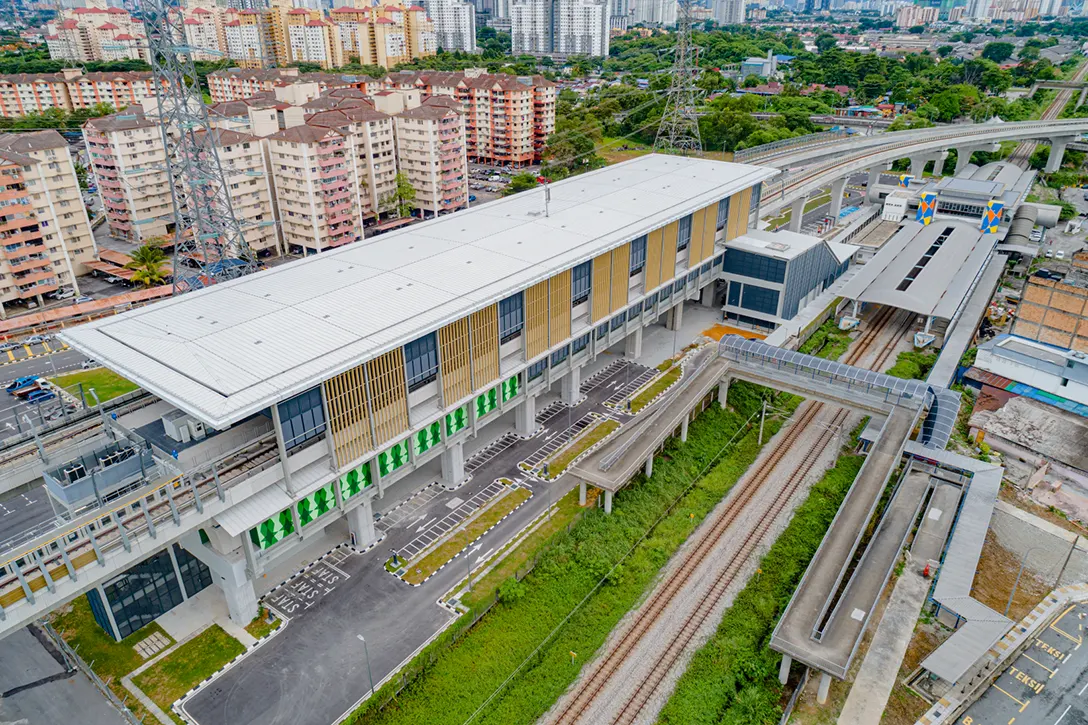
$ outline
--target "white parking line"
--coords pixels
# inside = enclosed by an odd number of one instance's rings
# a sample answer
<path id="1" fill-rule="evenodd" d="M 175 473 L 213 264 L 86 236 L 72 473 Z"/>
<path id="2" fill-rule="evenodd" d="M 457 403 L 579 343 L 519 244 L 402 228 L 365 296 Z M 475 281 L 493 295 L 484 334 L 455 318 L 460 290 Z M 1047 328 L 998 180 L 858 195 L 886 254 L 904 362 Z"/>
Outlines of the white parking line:
<path id="1" fill-rule="evenodd" d="M 1071 704 L 1063 712 L 1061 716 L 1055 721 L 1054 725 L 1058 725 L 1064 718 L 1065 716 L 1071 708 Z"/>
<path id="2" fill-rule="evenodd" d="M 1078 696 L 1084 695 L 1083 694 L 1088 687 L 1088 683 L 1086 683 L 1081 689 L 1078 693 Z"/>

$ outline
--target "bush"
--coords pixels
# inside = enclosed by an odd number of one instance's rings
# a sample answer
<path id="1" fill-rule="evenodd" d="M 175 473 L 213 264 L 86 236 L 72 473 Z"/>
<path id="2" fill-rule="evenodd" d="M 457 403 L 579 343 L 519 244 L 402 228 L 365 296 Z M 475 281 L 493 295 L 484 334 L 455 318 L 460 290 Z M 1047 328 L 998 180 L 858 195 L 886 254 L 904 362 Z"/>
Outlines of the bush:
<path id="1" fill-rule="evenodd" d="M 889 375 L 904 379 L 924 380 L 928 375 L 938 357 L 936 353 L 907 351 L 898 354 L 895 364 L 885 372 Z"/>
<path id="2" fill-rule="evenodd" d="M 843 455 L 813 488 L 788 525 L 762 560 L 759 569 L 725 612 L 716 633 L 693 657 L 657 720 L 664 725 L 734 724 L 757 725 L 777 723 L 781 713 L 777 667 L 780 656 L 767 647 L 774 627 L 822 539 L 862 464 L 863 456 Z"/>

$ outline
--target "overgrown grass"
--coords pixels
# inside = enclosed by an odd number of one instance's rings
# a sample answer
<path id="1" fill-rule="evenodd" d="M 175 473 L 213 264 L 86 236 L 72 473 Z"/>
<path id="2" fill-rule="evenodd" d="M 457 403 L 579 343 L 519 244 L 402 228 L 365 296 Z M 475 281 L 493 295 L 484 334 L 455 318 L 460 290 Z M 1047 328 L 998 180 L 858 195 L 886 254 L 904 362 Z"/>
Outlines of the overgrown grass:
<path id="1" fill-rule="evenodd" d="M 836 320 L 832 317 L 826 321 L 798 348 L 799 352 L 829 359 L 838 359 L 846 352 L 851 342 L 851 338 L 848 332 L 839 329 Z"/>
<path id="2" fill-rule="evenodd" d="M 392 691 L 392 684 L 347 721 L 354 724 L 461 725 L 511 676 L 515 676 L 473 722 L 497 724 L 531 723 L 547 711 L 577 675 L 623 615 L 637 604 L 660 570 L 692 530 L 692 514 L 697 523 L 721 500 L 759 453 L 755 432 L 750 430 L 718 459 L 724 445 L 744 424 L 760 397 L 751 385 L 737 382 L 730 387 L 730 402 L 740 409 L 728 412 L 712 406 L 691 425 L 687 444 L 672 440 L 655 463 L 653 476 L 647 480 L 641 476 L 617 495 L 611 517 L 596 509 L 587 511 L 569 531 L 558 531 L 532 571 L 519 583 L 512 579 L 501 585 L 499 603 L 455 646 L 436 646 L 420 655 L 420 661 L 433 664 L 381 712 L 377 707 Z M 782 423 L 770 421 L 772 434 Z M 655 525 L 675 500 L 677 505 Z"/>
<path id="3" fill-rule="evenodd" d="M 577 457 L 612 433 L 620 427 L 620 423 L 612 419 L 602 419 L 585 431 L 570 445 L 558 452 L 547 461 L 548 479 L 554 480 L 563 474 L 567 468 Z"/>
<path id="4" fill-rule="evenodd" d="M 812 489 L 785 529 L 762 560 L 759 569 L 725 612 L 717 630 L 710 640 L 696 652 L 657 720 L 665 725 L 694 725 L 723 723 L 729 725 L 770 725 L 779 721 L 781 690 L 776 676 L 780 655 L 768 648 L 769 639 L 778 618 L 788 602 L 862 464 L 863 456 L 844 454 Z"/>
<path id="5" fill-rule="evenodd" d="M 133 679 L 134 684 L 162 709 L 170 714 L 171 704 L 187 693 L 192 687 L 213 674 L 224 665 L 246 649 L 240 643 L 229 635 L 218 625 L 213 625 L 199 635 L 190 640 Z"/>
<path id="6" fill-rule="evenodd" d="M 140 716 L 145 712 L 121 683 L 121 679 L 143 664 L 144 660 L 134 649 L 135 645 L 155 633 L 161 634 L 173 645 L 173 639 L 156 623 L 149 624 L 117 643 L 95 622 L 87 597 L 77 597 L 65 610 L 54 613 L 51 624 L 57 631 L 78 653 L 121 700 L 127 699 L 130 707 Z M 155 718 L 151 717 L 144 722 L 149 722 Z"/>
<path id="7" fill-rule="evenodd" d="M 257 639 L 261 639 L 277 629 L 282 625 L 282 621 L 274 615 L 272 615 L 272 621 L 268 622 L 269 616 L 269 610 L 262 606 L 259 610 L 258 616 L 245 627 L 245 630 L 252 636 Z"/>
<path id="8" fill-rule="evenodd" d="M 898 354 L 896 363 L 885 372 L 889 375 L 904 379 L 925 380 L 938 358 L 937 353 L 927 352 L 904 351 Z"/>
<path id="9" fill-rule="evenodd" d="M 658 395 L 670 387 L 680 378 L 682 370 L 680 365 L 676 364 L 659 376 L 648 386 L 630 401 L 630 408 L 632 413 L 636 413 L 646 406 Z"/>
<path id="10" fill-rule="evenodd" d="M 488 508 L 470 522 L 460 531 L 455 533 L 448 539 L 417 562 L 407 565 L 403 580 L 411 584 L 419 584 L 452 559 L 470 543 L 480 536 L 533 494 L 527 489 L 517 488 L 491 504 Z"/>
<path id="11" fill-rule="evenodd" d="M 87 397 L 87 404 L 94 405 L 94 399 L 87 391 L 93 387 L 97 396 L 103 402 L 138 389 L 137 385 L 105 368 L 96 368 L 58 376 L 50 378 L 51 382 L 77 396 L 79 395 L 79 384 L 83 383 L 83 389 Z"/>

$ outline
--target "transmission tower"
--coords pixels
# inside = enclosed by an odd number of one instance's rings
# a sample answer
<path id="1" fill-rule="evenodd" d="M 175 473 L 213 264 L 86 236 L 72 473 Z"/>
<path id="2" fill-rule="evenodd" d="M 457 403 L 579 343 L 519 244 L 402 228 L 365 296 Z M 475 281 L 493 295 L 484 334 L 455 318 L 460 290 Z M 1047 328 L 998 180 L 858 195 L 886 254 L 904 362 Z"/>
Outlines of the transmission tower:
<path id="1" fill-rule="evenodd" d="M 190 48 L 185 46 L 181 9 L 168 0 L 142 0 L 141 9 L 154 79 L 159 85 L 157 92 L 158 109 L 166 156 L 166 169 L 170 182 L 175 222 L 173 268 L 173 294 L 243 276 L 257 270 L 256 259 L 245 240 L 233 210 L 225 175 L 216 148 L 217 131 L 211 125 L 198 83 Z"/>
<path id="2" fill-rule="evenodd" d="M 702 147 L 696 111 L 701 93 L 695 83 L 698 74 L 697 51 L 692 42 L 692 12 L 693 0 L 679 0 L 674 61 L 665 107 L 654 143 L 654 151 L 700 155 Z"/>

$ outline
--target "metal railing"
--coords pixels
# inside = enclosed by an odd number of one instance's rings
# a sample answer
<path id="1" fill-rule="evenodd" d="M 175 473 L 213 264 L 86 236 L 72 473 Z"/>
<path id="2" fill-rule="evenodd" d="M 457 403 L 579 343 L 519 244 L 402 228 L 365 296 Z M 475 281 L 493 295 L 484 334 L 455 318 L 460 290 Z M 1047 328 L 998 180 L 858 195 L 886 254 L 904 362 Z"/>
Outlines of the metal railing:
<path id="1" fill-rule="evenodd" d="M 68 672 L 82 671 L 107 700 L 111 706 L 117 710 L 124 722 L 130 725 L 144 725 L 127 706 L 125 701 L 118 698 L 110 688 L 92 669 L 93 662 L 89 666 L 81 657 L 48 622 L 43 621 L 38 624 L 42 630 L 50 639 L 62 655 Z"/>
<path id="2" fill-rule="evenodd" d="M 837 141 L 849 135 L 849 131 L 840 130 L 836 131 L 824 131 L 777 141 L 746 149 L 739 150 L 734 153 L 734 162 L 744 162 L 776 154 L 783 150 L 795 148 L 802 146 L 810 146 Z"/>

